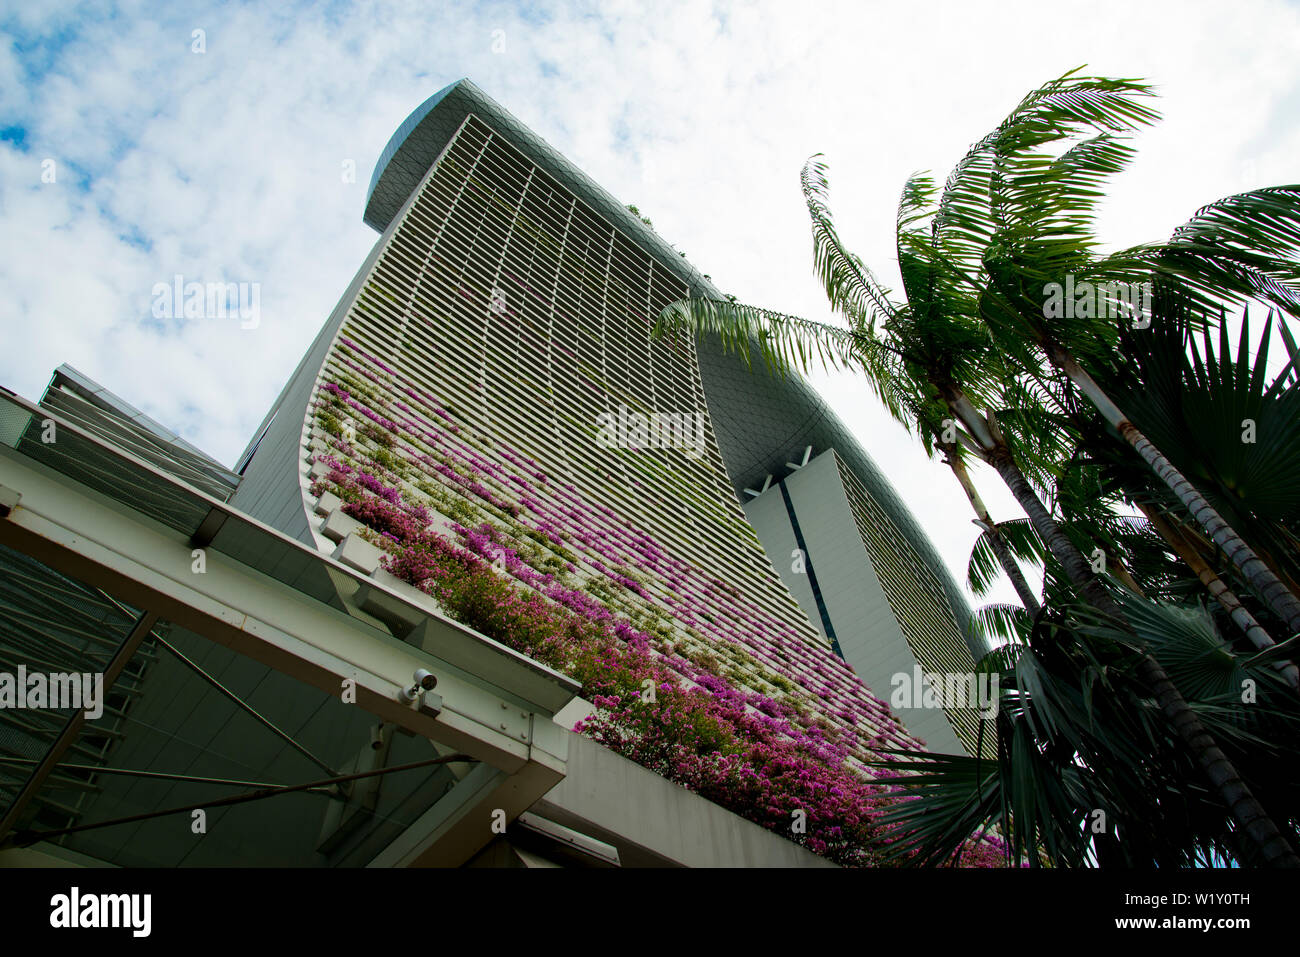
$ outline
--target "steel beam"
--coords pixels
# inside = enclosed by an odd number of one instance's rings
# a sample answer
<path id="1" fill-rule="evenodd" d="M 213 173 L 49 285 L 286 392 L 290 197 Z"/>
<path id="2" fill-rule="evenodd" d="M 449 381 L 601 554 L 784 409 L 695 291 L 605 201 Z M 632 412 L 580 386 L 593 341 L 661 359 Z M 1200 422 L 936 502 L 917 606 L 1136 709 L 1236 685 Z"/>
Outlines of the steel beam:
<path id="1" fill-rule="evenodd" d="M 452 621 L 431 618 L 426 631 L 446 633 L 448 647 L 477 646 L 476 656 L 490 669 L 494 654 L 503 664 L 488 682 L 424 650 L 440 643 L 408 644 L 209 548 L 203 573 L 193 572 L 189 537 L 104 497 L 6 447 L 0 446 L 0 485 L 21 493 L 21 499 L 0 522 L 0 542 L 65 573 L 334 696 L 350 681 L 357 705 L 389 722 L 471 756 L 503 773 L 495 803 L 518 814 L 564 777 L 565 742 L 551 719 L 551 708 L 528 705 L 536 681 L 518 688 L 504 687 L 520 670 L 516 655 Z M 440 711 L 404 703 L 399 696 L 421 667 L 439 676 Z M 456 834 L 453 844 L 480 847 L 494 835 L 475 821 L 469 834 Z M 326 567 L 336 565 L 306 546 L 294 543 Z M 461 856 L 459 851 L 444 856 L 449 861 Z"/>

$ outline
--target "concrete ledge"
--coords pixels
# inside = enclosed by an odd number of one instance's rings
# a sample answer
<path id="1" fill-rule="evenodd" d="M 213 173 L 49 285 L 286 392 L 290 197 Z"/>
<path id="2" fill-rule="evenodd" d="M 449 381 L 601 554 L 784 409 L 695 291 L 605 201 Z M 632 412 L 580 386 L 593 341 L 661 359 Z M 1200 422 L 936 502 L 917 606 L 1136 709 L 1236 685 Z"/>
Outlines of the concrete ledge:
<path id="1" fill-rule="evenodd" d="M 582 697 L 576 697 L 555 715 L 553 721 L 570 731 L 577 722 L 588 717 L 597 710 L 593 703 Z"/>
<path id="2" fill-rule="evenodd" d="M 388 572 L 380 567 L 371 576 L 376 583 L 394 591 L 418 607 L 412 608 L 384 592 L 363 584 L 353 599 L 363 610 L 388 624 L 395 635 L 403 637 L 424 621 L 427 616 L 418 609 L 423 608 L 430 613 L 446 617 L 446 612 L 433 597 Z"/>
<path id="3" fill-rule="evenodd" d="M 338 496 L 333 493 L 328 491 L 323 491 L 313 509 L 316 514 L 323 516 L 327 516 L 341 507 L 341 501 Z"/>
<path id="4" fill-rule="evenodd" d="M 359 531 L 364 526 L 360 522 L 349 516 L 340 509 L 335 509 L 329 513 L 325 521 L 321 527 L 320 532 L 323 536 L 335 542 L 340 542 Z"/>
<path id="5" fill-rule="evenodd" d="M 836 867 L 833 863 L 649 771 L 581 735 L 568 733 L 567 776 L 531 809 L 553 821 L 615 846 L 625 866 L 752 867 Z"/>
<path id="6" fill-rule="evenodd" d="M 381 554 L 380 549 L 353 532 L 345 537 L 332 555 L 334 560 L 369 575 L 378 569 Z"/>

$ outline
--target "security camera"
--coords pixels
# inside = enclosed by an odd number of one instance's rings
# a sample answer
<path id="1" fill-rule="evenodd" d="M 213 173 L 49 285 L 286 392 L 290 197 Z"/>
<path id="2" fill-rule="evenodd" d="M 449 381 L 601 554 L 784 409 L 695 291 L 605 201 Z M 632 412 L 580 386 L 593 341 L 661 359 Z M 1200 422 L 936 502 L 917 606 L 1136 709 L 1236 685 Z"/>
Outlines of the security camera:
<path id="1" fill-rule="evenodd" d="M 414 683 L 411 687 L 401 689 L 400 696 L 402 701 L 409 704 L 418 699 L 424 692 L 433 690 L 437 684 L 437 676 L 425 669 L 418 669 L 414 674 Z"/>

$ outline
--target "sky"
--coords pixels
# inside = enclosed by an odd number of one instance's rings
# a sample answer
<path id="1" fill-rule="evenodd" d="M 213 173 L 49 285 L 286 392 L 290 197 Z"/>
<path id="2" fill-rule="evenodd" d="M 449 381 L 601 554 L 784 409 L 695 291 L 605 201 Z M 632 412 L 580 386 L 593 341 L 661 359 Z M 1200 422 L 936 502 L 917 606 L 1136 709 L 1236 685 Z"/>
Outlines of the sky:
<path id="1" fill-rule="evenodd" d="M 840 236 L 890 288 L 899 288 L 892 232 L 898 195 L 907 176 L 926 169 L 940 177 L 1032 88 L 1083 64 L 1091 74 L 1143 78 L 1157 85 L 1163 121 L 1137 138 L 1138 158 L 1109 188 L 1100 234 L 1113 247 L 1164 238 L 1203 204 L 1250 187 L 1300 182 L 1300 4 L 1255 0 L 1234 4 L 1192 2 L 714 3 L 709 2 L 272 4 L 2 2 L 0 28 L 0 384 L 34 400 L 59 364 L 67 362 L 227 464 L 232 464 L 378 237 L 360 219 L 372 168 L 390 135 L 415 106 L 452 80 L 467 76 L 623 202 L 633 204 L 716 285 L 742 301 L 823 321 L 832 318 L 812 269 L 811 239 L 798 174 L 810 154 L 825 153 Z M 812 379 L 891 479 L 961 584 L 976 531 L 959 487 L 851 376 L 818 374 Z M 157 317 L 156 285 L 188 281 L 258 284 L 258 321 Z M 978 466 L 976 479 L 996 520 L 1022 515 L 991 471 Z M 1005 581 L 985 600 L 1015 600 Z"/>

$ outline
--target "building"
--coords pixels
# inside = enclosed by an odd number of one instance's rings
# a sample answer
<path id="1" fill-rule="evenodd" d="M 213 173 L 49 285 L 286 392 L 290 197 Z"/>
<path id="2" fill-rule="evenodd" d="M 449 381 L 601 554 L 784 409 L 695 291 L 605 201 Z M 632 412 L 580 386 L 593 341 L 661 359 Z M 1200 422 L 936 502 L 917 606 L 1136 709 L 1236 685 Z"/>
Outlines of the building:
<path id="1" fill-rule="evenodd" d="M 911 674 L 918 665 L 926 675 L 967 675 L 987 649 L 971 629 L 971 616 L 964 598 L 928 538 L 868 454 L 813 389 L 799 378 L 777 379 L 713 348 L 699 351 L 701 373 L 716 434 L 735 492 L 779 574 L 812 623 L 867 685 L 889 699 L 894 713 L 934 751 L 973 753 L 978 739 L 977 713 L 970 706 L 942 709 L 908 706 L 890 693 L 901 675 Z"/>
<path id="2" fill-rule="evenodd" d="M 757 752 L 839 781 L 867 779 L 881 749 L 916 750 L 923 744 L 863 682 L 895 664 L 970 669 L 961 599 L 922 535 L 858 445 L 803 383 L 762 382 L 706 345 L 651 339 L 653 319 L 672 300 L 717 292 L 669 244 L 466 80 L 438 92 L 403 123 L 382 154 L 369 188 L 364 219 L 381 237 L 232 472 L 74 371 L 60 368 L 40 404 L 0 396 L 0 562 L 6 566 L 3 666 L 105 676 L 104 714 L 91 720 L 73 706 L 0 711 L 0 859 L 136 865 L 685 864 L 809 865 L 846 852 L 824 830 L 834 808 L 807 808 L 814 831 L 800 831 L 709 787 Z M 856 544 L 825 534 L 832 486 L 857 532 Z M 946 720 L 927 714 L 938 751 L 954 740 Z M 651 740 L 647 703 L 677 737 Z M 858 573 L 877 585 L 849 602 Z M 779 815 L 806 813 L 795 797 Z M 787 557 L 801 550 L 807 575 Z"/>

